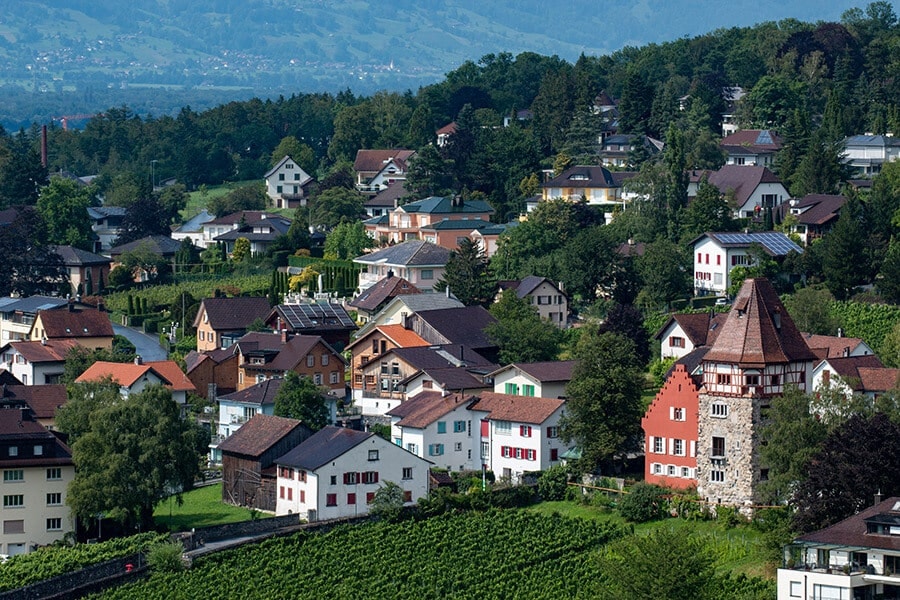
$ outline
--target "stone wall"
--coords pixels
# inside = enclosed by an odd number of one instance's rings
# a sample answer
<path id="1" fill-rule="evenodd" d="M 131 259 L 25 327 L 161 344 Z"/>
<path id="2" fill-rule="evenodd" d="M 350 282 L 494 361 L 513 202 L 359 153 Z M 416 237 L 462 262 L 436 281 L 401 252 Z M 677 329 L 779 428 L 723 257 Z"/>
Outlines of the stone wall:
<path id="1" fill-rule="evenodd" d="M 51 598 L 62 600 L 81 597 L 85 593 L 102 589 L 104 582 L 108 582 L 112 579 L 116 585 L 123 583 L 122 578 L 130 580 L 145 576 L 147 570 L 146 561 L 140 553 L 96 564 L 74 572 L 31 584 L 25 587 L 0 593 L 0 600 L 37 600 Z M 130 571 L 126 565 L 132 565 Z"/>

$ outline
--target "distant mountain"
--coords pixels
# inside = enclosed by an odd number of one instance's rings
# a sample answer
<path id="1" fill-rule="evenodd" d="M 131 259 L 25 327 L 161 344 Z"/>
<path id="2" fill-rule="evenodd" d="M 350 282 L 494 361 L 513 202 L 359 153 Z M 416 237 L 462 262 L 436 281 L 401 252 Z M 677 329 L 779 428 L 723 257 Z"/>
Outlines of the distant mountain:
<path id="1" fill-rule="evenodd" d="M 48 1 L 0 0 L 0 104 L 5 105 L 0 120 L 6 127 L 54 116 L 96 112 L 109 106 L 109 101 L 144 104 L 148 112 L 168 113 L 191 101 L 194 108 L 222 98 L 344 90 L 368 94 L 380 89 L 405 90 L 436 82 L 466 61 L 501 52 L 557 55 L 573 63 L 581 53 L 600 56 L 623 48 L 702 34 L 720 28 L 791 18 L 803 21 L 837 20 L 846 8 L 865 5 L 859 0 L 733 0 L 726 4 L 718 0 L 518 0 L 392 0 L 384 3 L 367 0 L 58 0 Z M 165 86 L 171 94 L 146 94 L 142 88 Z M 30 98 L 21 98 L 21 89 L 34 92 Z"/>

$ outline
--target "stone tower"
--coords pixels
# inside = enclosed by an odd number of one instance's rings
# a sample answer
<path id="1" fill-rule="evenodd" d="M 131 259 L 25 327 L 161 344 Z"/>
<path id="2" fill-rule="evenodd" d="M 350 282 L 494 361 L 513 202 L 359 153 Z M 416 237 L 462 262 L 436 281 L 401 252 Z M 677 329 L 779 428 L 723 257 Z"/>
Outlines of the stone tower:
<path id="1" fill-rule="evenodd" d="M 736 506 L 746 513 L 752 512 L 752 506 L 759 503 L 759 483 L 767 478 L 767 469 L 759 461 L 759 431 L 772 398 L 782 395 L 786 385 L 795 385 L 805 392 L 815 357 L 781 303 L 768 279 L 760 278 L 745 281 L 717 338 L 702 362 L 703 376 L 699 397 L 697 460 L 698 494 L 707 501 Z"/>

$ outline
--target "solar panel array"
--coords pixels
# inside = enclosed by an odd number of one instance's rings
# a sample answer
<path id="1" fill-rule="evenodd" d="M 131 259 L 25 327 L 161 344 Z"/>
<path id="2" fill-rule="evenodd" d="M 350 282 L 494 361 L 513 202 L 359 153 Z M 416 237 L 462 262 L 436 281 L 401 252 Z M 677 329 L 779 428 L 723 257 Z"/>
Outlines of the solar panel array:
<path id="1" fill-rule="evenodd" d="M 288 304 L 280 305 L 279 309 L 293 329 L 306 329 L 319 328 L 325 326 L 338 326 L 355 328 L 356 324 L 342 306 L 328 303 L 320 304 Z"/>
<path id="2" fill-rule="evenodd" d="M 751 243 L 759 243 L 774 255 L 781 256 L 787 255 L 791 251 L 802 253 L 803 249 L 782 233 L 774 232 L 756 232 L 752 233 L 715 233 L 714 237 L 723 244 L 728 245 L 747 245 Z"/>

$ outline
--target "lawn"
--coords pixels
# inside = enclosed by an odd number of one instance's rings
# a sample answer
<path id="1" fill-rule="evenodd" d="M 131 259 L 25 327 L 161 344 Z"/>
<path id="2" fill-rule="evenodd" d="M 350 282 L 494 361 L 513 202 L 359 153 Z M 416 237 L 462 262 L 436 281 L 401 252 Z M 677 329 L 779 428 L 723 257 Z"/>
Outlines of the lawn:
<path id="1" fill-rule="evenodd" d="M 199 213 L 206 208 L 209 200 L 223 196 L 236 189 L 255 184 L 259 185 L 261 180 L 247 180 L 249 181 L 230 182 L 220 185 L 204 187 L 204 192 L 198 191 L 189 192 L 189 198 L 185 207 L 181 212 L 183 220 L 186 221 Z M 268 211 L 286 216 L 292 218 L 295 211 L 292 209 L 276 209 L 272 207 L 267 207 Z"/>
<path id="2" fill-rule="evenodd" d="M 173 531 L 187 531 L 196 528 L 250 520 L 251 514 L 250 509 L 225 504 L 222 500 L 222 483 L 202 487 L 183 494 L 183 504 L 179 507 L 174 497 L 162 501 L 158 504 L 154 512 L 154 518 L 157 524 L 167 526 Z"/>
<path id="3" fill-rule="evenodd" d="M 713 548 L 717 557 L 716 566 L 719 571 L 758 577 L 770 578 L 774 577 L 774 571 L 767 563 L 766 550 L 761 534 L 750 526 L 740 526 L 724 530 L 716 521 L 708 520 L 695 521 L 677 518 L 669 518 L 663 520 L 634 524 L 635 535 L 645 535 L 658 528 L 667 527 L 687 534 L 695 534 L 705 538 Z M 550 514 L 557 512 L 564 516 L 573 517 L 624 524 L 629 523 L 615 511 L 609 512 L 599 507 L 588 506 L 569 501 L 543 502 L 527 509 L 542 514 Z"/>

